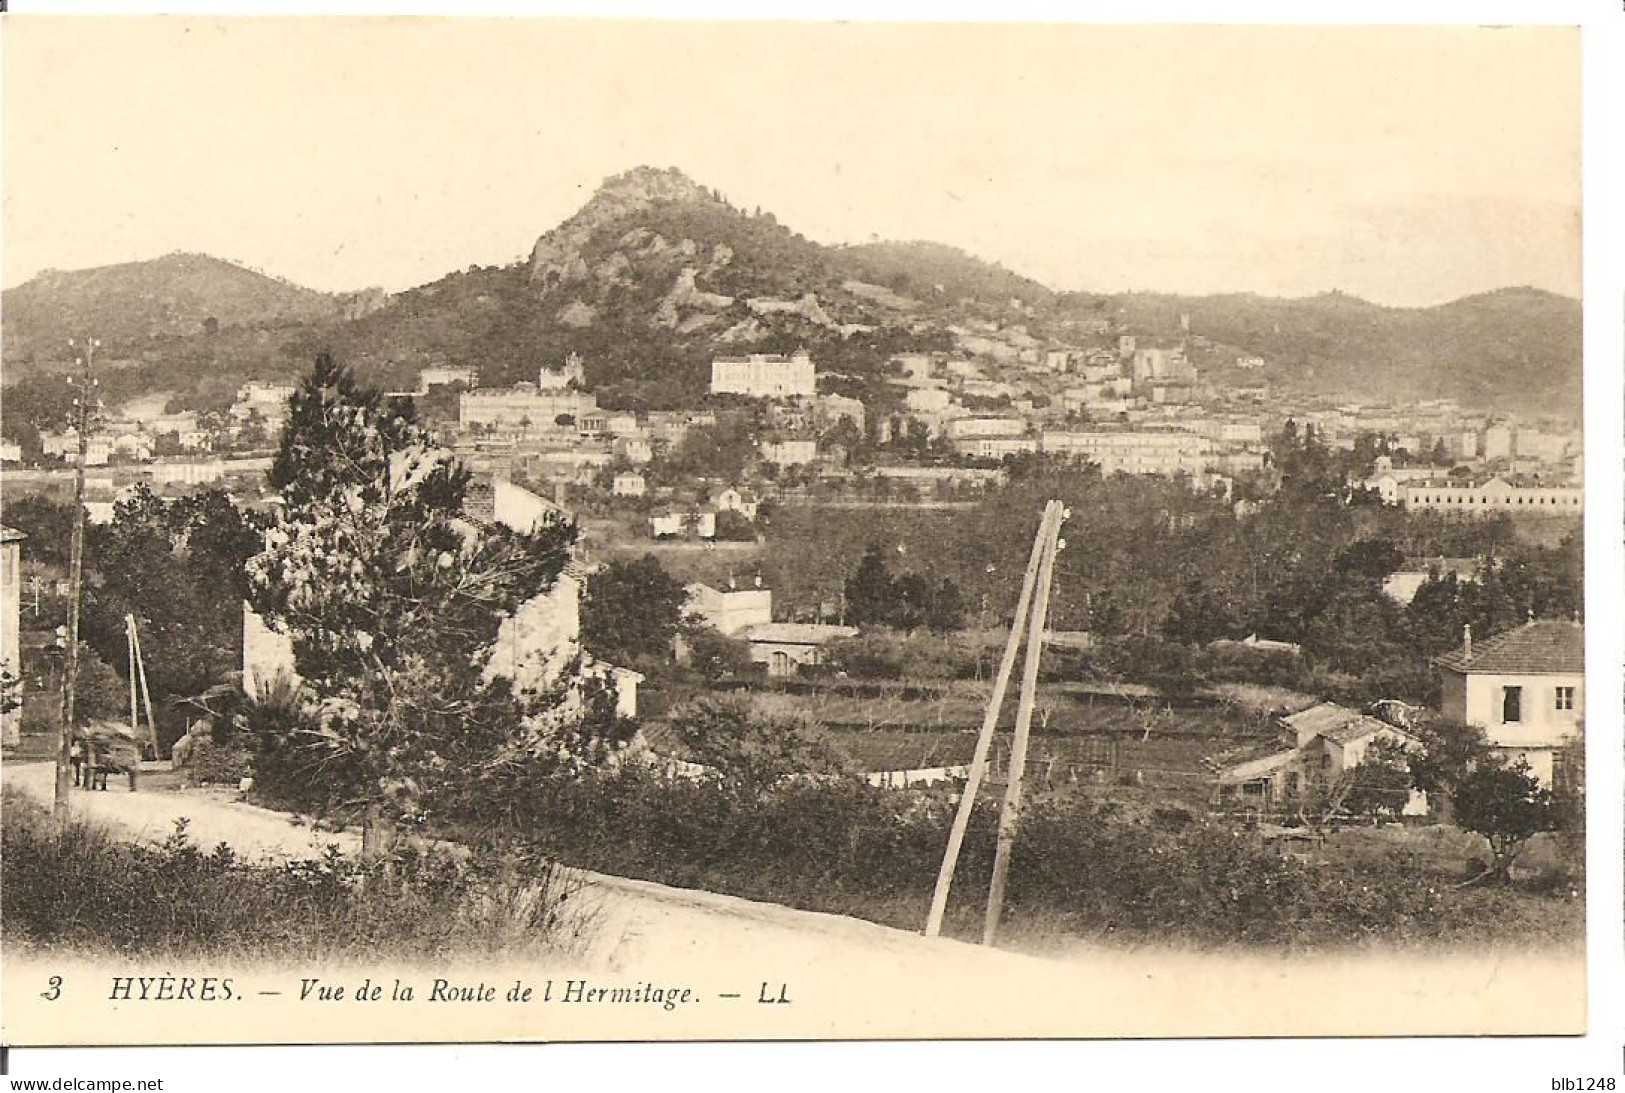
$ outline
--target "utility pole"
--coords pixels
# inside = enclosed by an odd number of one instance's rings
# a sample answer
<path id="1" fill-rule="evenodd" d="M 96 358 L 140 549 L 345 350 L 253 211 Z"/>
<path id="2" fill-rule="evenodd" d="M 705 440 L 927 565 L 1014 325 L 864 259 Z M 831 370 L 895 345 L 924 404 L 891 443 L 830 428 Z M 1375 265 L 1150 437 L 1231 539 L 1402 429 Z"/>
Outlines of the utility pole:
<path id="1" fill-rule="evenodd" d="M 145 705 L 148 743 L 153 760 L 158 758 L 158 741 L 153 710 L 138 627 L 133 614 L 127 616 L 127 620 L 132 647 L 135 670 L 135 675 L 139 680 L 142 698 Z"/>
<path id="2" fill-rule="evenodd" d="M 1050 502 L 1045 509 L 1034 542 L 1011 628 L 975 747 L 936 885 L 924 932 L 927 937 L 939 936 L 953 877 L 976 797 L 985 774 L 993 738 L 1021 641 L 1023 624 L 1027 616 L 1052 526 L 1057 521 L 1060 508 L 1058 502 Z"/>
<path id="3" fill-rule="evenodd" d="M 132 738 L 139 732 L 139 715 L 136 664 L 136 653 L 133 632 L 133 615 L 126 614 L 126 631 L 128 662 L 129 706 L 130 725 Z"/>
<path id="4" fill-rule="evenodd" d="M 1031 722 L 1036 698 L 1037 679 L 1044 638 L 1055 557 L 1061 547 L 1059 533 L 1068 513 L 1058 502 L 1051 502 L 1059 511 L 1051 521 L 1037 583 L 1037 598 L 1030 617 L 1022 684 L 1008 769 L 1005 795 L 1001 811 L 994 865 L 984 925 L 983 945 L 994 945 L 1003 907 L 1005 886 L 1022 804 L 1022 788 Z"/>
<path id="5" fill-rule="evenodd" d="M 74 360 L 81 368 L 76 404 L 77 457 L 74 494 L 74 521 L 71 541 L 69 607 L 66 668 L 63 689 L 59 743 L 57 758 L 53 815 L 58 825 L 65 825 L 69 817 L 69 799 L 71 791 L 70 756 L 74 733 L 79 634 L 81 611 L 85 525 L 84 494 L 92 408 L 97 382 L 93 376 L 94 354 L 100 340 L 90 337 Z M 87 771 L 94 760 L 92 749 L 86 748 Z"/>

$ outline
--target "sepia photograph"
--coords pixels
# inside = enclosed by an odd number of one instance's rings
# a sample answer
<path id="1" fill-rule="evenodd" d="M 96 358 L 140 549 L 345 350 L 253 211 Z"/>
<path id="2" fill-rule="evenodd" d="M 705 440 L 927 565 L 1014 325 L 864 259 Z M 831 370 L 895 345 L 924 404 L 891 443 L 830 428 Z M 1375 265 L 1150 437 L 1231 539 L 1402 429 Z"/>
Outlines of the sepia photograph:
<path id="1" fill-rule="evenodd" d="M 1581 1035 L 1587 1031 L 1586 544 L 1581 198 L 1582 28 L 185 16 L 80 16 L 4 15 L 0 644 L 4 673 L 0 1001 L 6 1045 Z"/>

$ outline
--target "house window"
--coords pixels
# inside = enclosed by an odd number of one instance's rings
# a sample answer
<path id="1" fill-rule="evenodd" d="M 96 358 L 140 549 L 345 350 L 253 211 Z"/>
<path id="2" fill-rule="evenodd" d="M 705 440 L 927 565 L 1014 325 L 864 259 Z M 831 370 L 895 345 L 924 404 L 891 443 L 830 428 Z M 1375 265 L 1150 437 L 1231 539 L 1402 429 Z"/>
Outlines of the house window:
<path id="1" fill-rule="evenodd" d="M 1572 711 L 1575 707 L 1575 694 L 1576 688 L 1572 686 L 1558 686 L 1555 690 L 1555 710 L 1560 711 Z"/>
<path id="2" fill-rule="evenodd" d="M 1502 723 L 1508 724 L 1521 722 L 1521 708 L 1522 686 L 1510 686 L 1503 689 L 1502 708 Z"/>

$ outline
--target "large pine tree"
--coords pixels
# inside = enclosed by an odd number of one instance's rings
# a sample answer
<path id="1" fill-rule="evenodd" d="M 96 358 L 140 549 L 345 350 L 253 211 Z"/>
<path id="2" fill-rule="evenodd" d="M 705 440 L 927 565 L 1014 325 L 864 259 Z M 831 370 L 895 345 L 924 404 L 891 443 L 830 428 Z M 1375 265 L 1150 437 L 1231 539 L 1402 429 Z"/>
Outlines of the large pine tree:
<path id="1" fill-rule="evenodd" d="M 414 421 L 411 408 L 366 389 L 324 354 L 294 395 L 270 478 L 284 502 L 262 550 L 249 564 L 250 600 L 271 625 L 290 634 L 296 667 L 312 698 L 311 724 L 268 743 L 268 761 L 280 756 L 323 784 L 327 801 L 366 805 L 370 848 L 377 849 L 388 820 L 433 806 L 438 795 L 467 792 L 471 785 L 554 748 L 527 735 L 527 723 L 561 695 L 516 694 L 510 681 L 488 669 L 500 625 L 519 605 L 551 589 L 567 557 L 574 526 L 557 522 L 526 533 L 470 521 L 462 509 L 471 474 Z"/>

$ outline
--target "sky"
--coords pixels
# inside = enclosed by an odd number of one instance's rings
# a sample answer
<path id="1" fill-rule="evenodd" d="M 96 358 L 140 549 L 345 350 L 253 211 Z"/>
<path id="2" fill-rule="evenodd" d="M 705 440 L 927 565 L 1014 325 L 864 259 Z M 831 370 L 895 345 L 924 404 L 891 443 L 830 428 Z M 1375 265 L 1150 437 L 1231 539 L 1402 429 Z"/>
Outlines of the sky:
<path id="1" fill-rule="evenodd" d="M 672 166 L 822 243 L 921 238 L 958 246 L 1064 290 L 1305 295 L 1337 289 L 1390 305 L 1423 306 L 1514 284 L 1580 295 L 1580 70 L 1578 31 L 1562 28 L 1005 26 L 391 19 L 9 18 L 3 36 L 3 231 L 0 282 L 10 287 L 36 274 L 199 250 L 321 289 L 404 288 L 474 264 L 510 263 L 587 199 L 601 179 L 637 165 Z"/>

